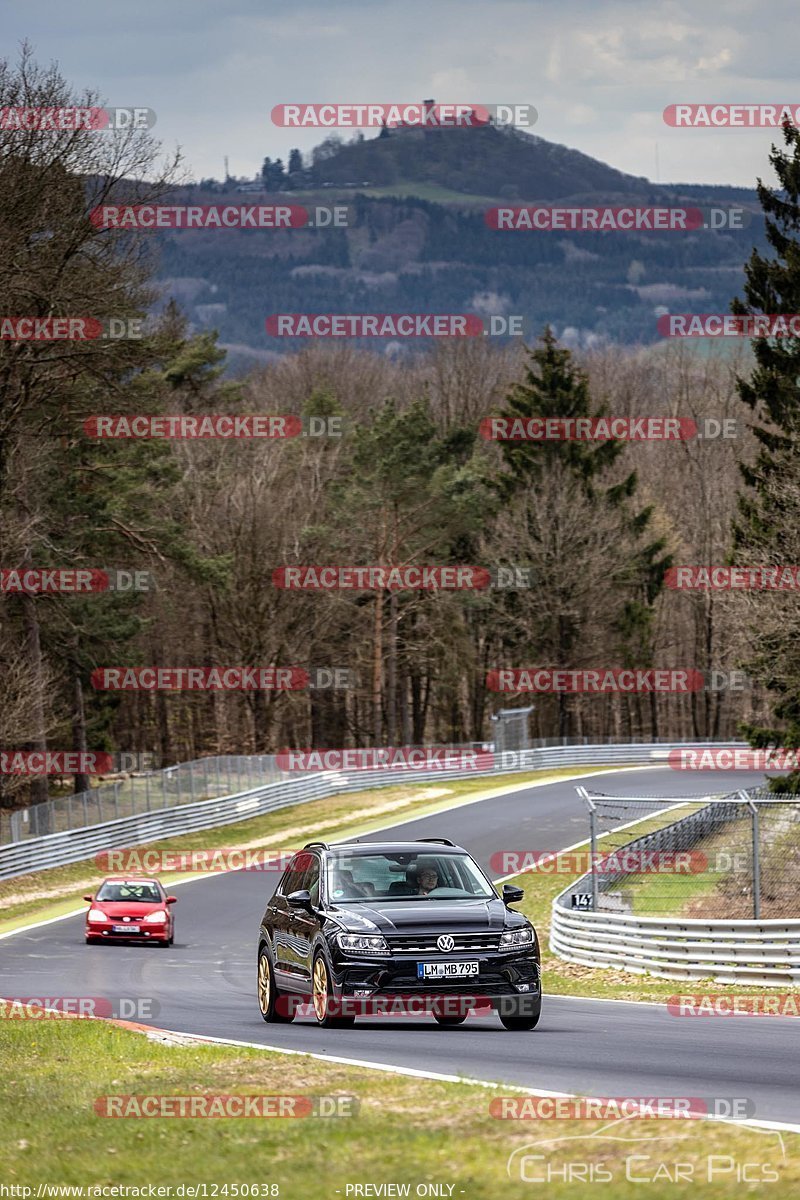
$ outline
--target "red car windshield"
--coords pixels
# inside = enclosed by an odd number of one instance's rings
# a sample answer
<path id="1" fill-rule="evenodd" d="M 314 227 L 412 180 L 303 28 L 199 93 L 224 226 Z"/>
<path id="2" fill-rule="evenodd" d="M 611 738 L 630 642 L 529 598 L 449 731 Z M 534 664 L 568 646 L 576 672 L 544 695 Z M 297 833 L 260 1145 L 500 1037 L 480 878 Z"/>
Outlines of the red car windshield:
<path id="1" fill-rule="evenodd" d="M 151 882 L 105 882 L 97 893 L 96 900 L 100 902 L 110 902 L 159 903 L 162 899 L 158 886 Z"/>

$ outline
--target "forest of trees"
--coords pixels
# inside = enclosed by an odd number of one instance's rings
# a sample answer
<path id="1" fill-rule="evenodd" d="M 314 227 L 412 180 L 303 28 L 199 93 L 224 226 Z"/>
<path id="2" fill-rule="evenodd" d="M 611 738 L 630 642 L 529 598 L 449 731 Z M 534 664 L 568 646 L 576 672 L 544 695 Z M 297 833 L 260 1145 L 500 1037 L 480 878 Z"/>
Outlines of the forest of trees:
<path id="1" fill-rule="evenodd" d="M 493 312 L 522 315 L 532 336 L 549 323 L 561 337 L 569 329 L 571 343 L 638 346 L 660 342 L 656 310 L 715 312 L 727 310 L 732 290 L 740 287 L 743 263 L 754 244 L 763 246 L 762 223 L 752 211 L 755 199 L 719 201 L 720 209 L 738 209 L 742 228 L 699 229 L 679 235 L 668 232 L 615 234 L 500 231 L 487 227 L 483 205 L 440 204 L 414 195 L 375 196 L 330 190 L 291 196 L 291 203 L 347 206 L 347 228 L 300 229 L 254 241 L 249 231 L 166 231 L 149 235 L 160 251 L 159 278 L 184 296 L 188 312 L 199 327 L 214 325 L 226 345 L 246 345 L 262 355 L 301 348 L 300 339 L 265 337 L 264 316 L 277 312 Z M 689 207 L 713 204 L 711 197 L 688 196 L 656 185 L 646 196 L 625 195 L 624 203 Z M 176 193 L 180 202 L 209 203 L 220 200 L 216 192 L 185 188 Z M 231 204 L 248 198 L 229 194 Z"/>
<path id="2" fill-rule="evenodd" d="M 698 354 L 689 346 L 571 354 L 546 328 L 530 346 L 495 346 L 487 339 L 444 342 L 399 359 L 340 344 L 316 345 L 231 382 L 213 332 L 192 333 L 173 303 L 141 339 L 0 343 L 0 564 L 3 568 L 86 567 L 148 570 L 155 583 L 149 591 L 69 595 L 0 594 L 0 747 L 142 750 L 164 764 L 216 753 L 272 752 L 280 748 L 480 741 L 490 737 L 490 716 L 499 708 L 534 702 L 533 736 L 608 738 L 729 738 L 744 724 L 766 742 L 776 721 L 794 737 L 800 732 L 796 668 L 780 620 L 795 622 L 796 600 L 731 592 L 680 593 L 663 586 L 669 565 L 792 561 L 800 486 L 795 349 L 759 347 L 755 373 L 747 342 L 734 354 Z M 179 162 L 162 163 L 148 133 L 107 135 L 13 133 L 0 139 L 0 288 L 3 313 L 143 318 L 153 307 L 155 262 L 146 238 L 93 226 L 86 214 L 125 178 L 147 178 L 154 199 L 176 185 Z M 663 667 L 729 672 L 747 665 L 749 686 L 681 695 L 502 695 L 486 689 L 486 671 L 504 667 Z M 623 443 L 497 443 L 480 438 L 479 424 L 486 415 L 593 416 L 603 414 L 735 418 L 737 439 Z M 475 591 L 287 591 L 275 586 L 272 573 L 285 564 L 414 564 L 524 565 L 531 587 Z M 92 687 L 93 670 L 119 665 L 344 667 L 353 673 L 355 687 L 317 691 L 105 692 Z M 282 413 L 341 418 L 342 435 L 272 440 L 98 440 L 83 427 L 92 414 L 129 414 Z M 77 102 L 57 74 L 25 59 L 0 71 L 0 104 L 53 105 Z M 753 253 L 745 310 L 800 312 L 800 272 L 770 265 Z M 795 192 L 774 217 L 783 232 L 769 239 L 778 258 L 798 225 L 796 132 L 787 130 L 786 186 Z M 6 805 L 45 798 L 48 781 L 0 776 L 0 799 Z"/>

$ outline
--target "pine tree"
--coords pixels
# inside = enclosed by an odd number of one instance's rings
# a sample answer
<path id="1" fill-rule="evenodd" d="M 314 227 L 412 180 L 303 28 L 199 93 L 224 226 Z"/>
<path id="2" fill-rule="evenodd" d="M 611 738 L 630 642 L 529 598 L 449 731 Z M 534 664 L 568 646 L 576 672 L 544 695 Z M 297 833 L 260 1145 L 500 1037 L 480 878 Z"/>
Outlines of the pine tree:
<path id="1" fill-rule="evenodd" d="M 740 497 L 738 516 L 734 526 L 734 560 L 741 565 L 768 566 L 786 563 L 787 541 L 800 522 L 800 338 L 757 338 L 751 343 L 756 365 L 750 378 L 737 380 L 739 394 L 754 412 L 753 432 L 759 445 L 755 461 L 740 463 L 745 489 Z M 754 249 L 746 266 L 744 300 L 738 298 L 730 305 L 734 314 L 795 314 L 800 312 L 800 130 L 788 124 L 783 127 L 783 147 L 773 146 L 769 160 L 779 183 L 775 190 L 758 180 L 757 193 L 765 218 L 766 238 L 775 255 L 767 257 Z M 776 697 L 772 705 L 772 723 L 767 726 L 745 725 L 743 732 L 754 747 L 781 746 L 800 749 L 800 659 L 796 602 L 791 597 L 769 592 L 753 599 L 757 616 L 750 629 L 753 651 L 746 669 Z M 800 770 L 770 782 L 773 790 L 800 793 Z"/>
<path id="2" fill-rule="evenodd" d="M 500 444 L 505 469 L 495 483 L 498 492 L 520 523 L 517 543 L 524 555 L 526 547 L 535 553 L 538 565 L 534 599 L 529 602 L 518 592 L 503 599 L 509 610 L 507 650 L 548 656 L 554 666 L 568 668 L 585 661 L 592 641 L 589 626 L 598 620 L 594 609 L 609 605 L 601 619 L 623 667 L 650 666 L 653 607 L 670 561 L 663 538 L 647 538 L 653 507 L 636 508 L 637 472 L 621 475 L 612 469 L 625 450 L 620 441 L 547 441 L 508 441 Z M 508 418 L 593 418 L 605 415 L 605 407 L 592 402 L 587 376 L 575 365 L 570 351 L 560 346 L 549 326 L 531 355 L 523 380 L 512 387 L 500 416 Z M 595 521 L 599 543 L 602 531 L 608 543 L 598 566 L 604 598 L 578 600 L 575 574 L 582 572 L 581 553 L 590 552 Z M 571 722 L 569 699 L 558 694 L 559 736 L 568 736 Z M 586 516 L 582 526 L 580 515 L 560 531 L 552 529 L 569 505 Z M 656 734 L 657 712 L 651 705 L 651 726 Z M 554 496 L 560 496 L 560 510 L 553 511 Z M 541 519 L 548 508 L 552 516 Z"/>

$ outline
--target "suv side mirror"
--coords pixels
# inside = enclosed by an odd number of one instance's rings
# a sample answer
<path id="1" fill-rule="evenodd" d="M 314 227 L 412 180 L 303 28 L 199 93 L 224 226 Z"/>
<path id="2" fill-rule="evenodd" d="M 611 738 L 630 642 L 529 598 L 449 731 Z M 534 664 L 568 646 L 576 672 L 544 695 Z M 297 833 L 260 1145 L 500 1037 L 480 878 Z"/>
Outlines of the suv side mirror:
<path id="1" fill-rule="evenodd" d="M 286 898 L 290 907 L 295 908 L 302 908 L 311 911 L 311 898 L 310 893 L 306 888 L 289 894 Z"/>
<path id="2" fill-rule="evenodd" d="M 502 891 L 502 899 L 505 905 L 520 902 L 524 897 L 524 890 L 516 886 L 504 883 Z"/>
<path id="3" fill-rule="evenodd" d="M 165 899 L 165 904 L 170 905 L 176 903 L 178 898 L 173 895 L 168 895 Z"/>

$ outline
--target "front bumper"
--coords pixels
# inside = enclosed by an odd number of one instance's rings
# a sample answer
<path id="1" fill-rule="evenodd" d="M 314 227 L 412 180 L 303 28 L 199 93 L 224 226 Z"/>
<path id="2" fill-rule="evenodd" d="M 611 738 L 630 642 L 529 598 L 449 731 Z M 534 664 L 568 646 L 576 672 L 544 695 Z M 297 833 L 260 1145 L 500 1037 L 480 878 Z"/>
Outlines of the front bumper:
<path id="1" fill-rule="evenodd" d="M 168 941 L 173 934 L 168 923 L 162 925 L 153 923 L 148 927 L 142 927 L 139 931 L 121 932 L 113 931 L 113 926 L 118 923 L 111 921 L 106 922 L 86 923 L 85 928 L 85 935 L 87 939 L 95 940 L 148 942 L 155 941 Z"/>
<path id="2" fill-rule="evenodd" d="M 531 949 L 527 946 L 524 951 L 494 952 L 461 952 L 455 955 L 431 954 L 394 955 L 375 958 L 338 955 L 333 964 L 333 990 L 336 997 L 458 996 L 491 998 L 522 995 L 539 996 L 541 991 L 540 965 Z M 478 974 L 473 976 L 427 979 L 418 978 L 416 965 L 420 962 L 478 962 Z"/>

